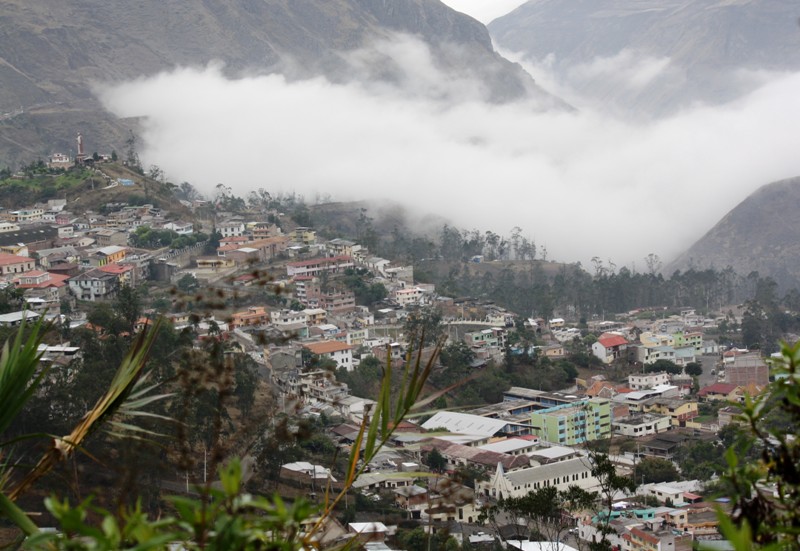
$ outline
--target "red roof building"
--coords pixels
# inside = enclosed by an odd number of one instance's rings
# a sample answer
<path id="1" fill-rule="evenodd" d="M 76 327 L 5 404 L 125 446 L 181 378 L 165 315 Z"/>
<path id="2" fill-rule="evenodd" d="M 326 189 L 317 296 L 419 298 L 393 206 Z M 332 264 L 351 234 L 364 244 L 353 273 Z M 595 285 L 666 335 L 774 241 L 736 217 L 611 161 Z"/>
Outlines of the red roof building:
<path id="1" fill-rule="evenodd" d="M 66 281 L 70 276 L 46 272 L 41 270 L 32 270 L 19 277 L 14 280 L 16 287 L 22 289 L 44 289 L 52 287 L 57 288 L 61 288 L 67 285 Z"/>
<path id="2" fill-rule="evenodd" d="M 303 347 L 316 357 L 332 360 L 336 362 L 338 368 L 342 368 L 351 371 L 353 370 L 352 355 L 352 346 L 342 342 L 334 341 L 324 341 L 320 342 L 304 344 Z"/>
<path id="3" fill-rule="evenodd" d="M 33 270 L 35 267 L 35 260 L 27 257 L 4 253 L 0 253 L 0 275 L 15 274 L 21 274 Z"/>
<path id="4" fill-rule="evenodd" d="M 731 383 L 718 382 L 703 388 L 698 393 L 698 397 L 705 398 L 708 400 L 724 400 L 729 399 L 739 386 Z"/>
<path id="5" fill-rule="evenodd" d="M 592 344 L 592 353 L 602 361 L 608 365 L 615 360 L 623 356 L 628 345 L 628 341 L 621 335 L 614 333 L 602 333 L 596 342 Z"/>

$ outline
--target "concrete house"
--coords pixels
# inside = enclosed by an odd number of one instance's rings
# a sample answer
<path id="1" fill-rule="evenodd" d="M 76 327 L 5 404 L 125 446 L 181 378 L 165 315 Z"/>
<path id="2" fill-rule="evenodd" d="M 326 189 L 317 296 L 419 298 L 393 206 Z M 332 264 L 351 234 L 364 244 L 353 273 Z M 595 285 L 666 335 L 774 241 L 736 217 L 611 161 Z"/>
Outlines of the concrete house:
<path id="1" fill-rule="evenodd" d="M 99 299 L 104 299 L 113 298 L 119 289 L 120 285 L 118 276 L 114 274 L 104 272 L 98 269 L 93 269 L 74 277 L 70 278 L 68 281 L 70 291 L 80 300 L 95 301 Z"/>
<path id="2" fill-rule="evenodd" d="M 626 350 L 629 343 L 622 335 L 613 333 L 602 333 L 596 342 L 592 344 L 592 353 L 602 361 L 607 364 L 611 363 L 618 358 L 622 357 Z"/>
<path id="3" fill-rule="evenodd" d="M 19 274 L 35 269 L 35 260 L 28 257 L 14 255 L 10 254 L 0 253 L 0 275 Z"/>
<path id="4" fill-rule="evenodd" d="M 333 341 L 324 341 L 322 342 L 305 344 L 302 346 L 312 354 L 322 359 L 329 359 L 336 362 L 337 368 L 343 368 L 349 371 L 353 371 L 352 347 L 343 342 Z"/>

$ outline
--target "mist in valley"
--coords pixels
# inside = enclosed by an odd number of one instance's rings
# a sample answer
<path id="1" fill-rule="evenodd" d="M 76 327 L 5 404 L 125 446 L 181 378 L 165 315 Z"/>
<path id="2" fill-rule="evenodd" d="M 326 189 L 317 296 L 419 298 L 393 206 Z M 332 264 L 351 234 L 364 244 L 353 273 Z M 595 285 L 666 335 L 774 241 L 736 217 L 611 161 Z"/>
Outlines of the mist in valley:
<path id="1" fill-rule="evenodd" d="M 620 87 L 635 90 L 676 72 L 669 59 L 644 57 L 630 52 L 575 68 L 573 80 L 549 73 L 547 63 L 526 66 L 538 83 L 570 104 L 572 108 L 549 108 L 534 100 L 500 104 L 488 102 L 484 84 L 466 74 L 456 76 L 440 68 L 427 46 L 409 35 L 398 35 L 374 46 L 390 53 L 402 77 L 386 83 L 355 78 L 345 85 L 318 78 L 291 81 L 279 74 L 228 77 L 218 63 L 175 70 L 116 85 L 97 84 L 96 91 L 107 109 L 121 117 L 143 117 L 139 152 L 145 166 L 156 163 L 173 182 L 188 181 L 210 196 L 219 182 L 241 195 L 258 188 L 337 200 L 391 200 L 420 215 L 438 214 L 467 229 L 489 230 L 506 235 L 517 225 L 555 260 L 588 262 L 593 256 L 613 260 L 617 265 L 643 269 L 643 258 L 653 252 L 667 260 L 680 253 L 751 192 L 771 181 L 800 174 L 795 128 L 800 124 L 800 74 L 760 73 L 745 75 L 752 90 L 733 101 L 717 105 L 695 104 L 665 118 L 633 117 L 592 97 L 579 82 L 607 74 Z M 353 53 L 348 61 L 356 74 L 364 61 L 364 51 Z"/>

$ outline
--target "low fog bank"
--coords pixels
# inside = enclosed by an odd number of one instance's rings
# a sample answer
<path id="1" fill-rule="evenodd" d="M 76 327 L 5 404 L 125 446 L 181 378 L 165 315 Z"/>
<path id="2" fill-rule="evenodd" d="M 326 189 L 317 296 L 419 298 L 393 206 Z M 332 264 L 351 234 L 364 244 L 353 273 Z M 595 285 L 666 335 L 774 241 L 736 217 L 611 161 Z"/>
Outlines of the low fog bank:
<path id="1" fill-rule="evenodd" d="M 558 58 L 553 52 L 541 59 L 534 59 L 519 52 L 501 49 L 500 53 L 505 57 L 522 65 L 536 82 L 552 93 L 582 110 L 598 111 L 622 120 L 644 122 L 675 116 L 682 111 L 698 109 L 704 105 L 720 105 L 733 102 L 786 75 L 766 70 L 734 69 L 713 71 L 703 68 L 700 76 L 696 68 L 689 69 L 665 56 L 654 56 L 633 48 L 625 48 L 613 55 L 596 57 L 586 62 L 574 62 Z"/>
<path id="2" fill-rule="evenodd" d="M 541 111 L 524 102 L 496 106 L 457 92 L 466 85 L 439 77 L 416 43 L 410 57 L 419 58 L 420 74 L 409 74 L 407 81 L 423 91 L 415 95 L 389 85 L 333 84 L 322 78 L 291 82 L 278 75 L 232 79 L 224 76 L 219 65 L 183 69 L 97 90 L 105 106 L 119 117 L 145 116 L 140 154 L 145 164 L 158 164 L 174 182 L 188 181 L 210 195 L 217 183 L 224 183 L 240 195 L 257 188 L 341 199 L 390 200 L 405 205 L 410 212 L 439 214 L 467 229 L 491 230 L 506 236 L 515 225 L 520 227 L 555 260 L 588 262 L 594 256 L 641 269 L 645 255 L 655 253 L 668 261 L 713 227 L 720 217 L 764 183 L 800 174 L 796 130 L 800 125 L 800 75 L 770 75 L 756 91 L 723 106 L 696 106 L 655 122 L 637 122 L 609 114 L 577 92 L 566 97 L 583 102 L 578 112 Z M 646 65 L 620 75 L 634 87 L 653 77 L 653 68 Z M 432 97 L 461 98 L 445 102 Z M 655 60 L 666 70 L 669 61 Z M 436 95 L 423 93 L 433 86 Z"/>

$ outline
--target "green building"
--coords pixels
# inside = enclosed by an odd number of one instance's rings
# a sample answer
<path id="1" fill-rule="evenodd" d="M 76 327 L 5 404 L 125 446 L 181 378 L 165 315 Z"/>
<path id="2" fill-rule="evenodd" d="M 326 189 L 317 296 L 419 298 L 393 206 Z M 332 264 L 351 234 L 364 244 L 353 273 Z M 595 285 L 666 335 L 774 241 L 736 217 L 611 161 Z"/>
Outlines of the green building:
<path id="1" fill-rule="evenodd" d="M 591 398 L 536 411 L 531 414 L 533 433 L 539 436 L 542 440 L 567 446 L 573 446 L 589 441 L 610 437 L 611 431 L 611 407 L 609 399 L 599 398 Z"/>

